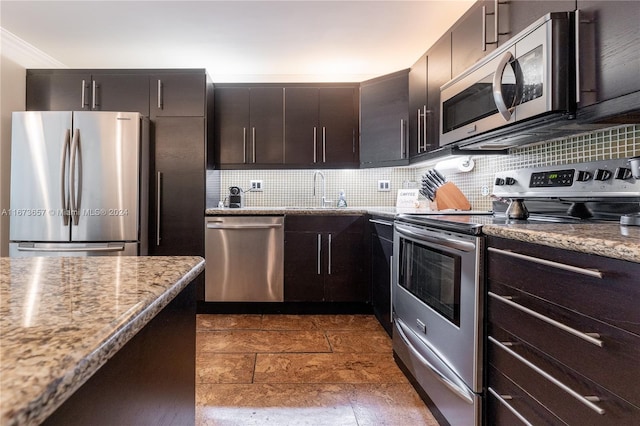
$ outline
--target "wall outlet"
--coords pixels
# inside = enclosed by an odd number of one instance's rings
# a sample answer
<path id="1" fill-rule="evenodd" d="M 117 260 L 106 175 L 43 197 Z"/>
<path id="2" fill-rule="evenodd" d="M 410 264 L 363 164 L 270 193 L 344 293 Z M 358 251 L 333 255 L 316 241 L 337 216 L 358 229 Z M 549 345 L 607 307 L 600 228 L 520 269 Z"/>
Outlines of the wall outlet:
<path id="1" fill-rule="evenodd" d="M 391 189 L 390 180 L 378 180 L 378 191 L 390 191 Z"/>
<path id="2" fill-rule="evenodd" d="M 250 190 L 253 191 L 263 191 L 264 187 L 263 186 L 263 180 L 251 180 L 250 183 Z"/>

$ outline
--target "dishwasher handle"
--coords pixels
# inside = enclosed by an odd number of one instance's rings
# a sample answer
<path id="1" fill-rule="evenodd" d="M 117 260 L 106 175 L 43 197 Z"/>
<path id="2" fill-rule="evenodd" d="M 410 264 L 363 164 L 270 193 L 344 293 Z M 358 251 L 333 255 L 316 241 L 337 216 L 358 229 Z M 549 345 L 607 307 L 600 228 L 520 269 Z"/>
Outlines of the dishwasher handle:
<path id="1" fill-rule="evenodd" d="M 222 229 L 220 230 L 227 229 L 269 229 L 280 228 L 284 225 L 280 224 L 255 224 L 233 225 L 221 224 L 218 222 L 207 223 L 207 229 Z"/>

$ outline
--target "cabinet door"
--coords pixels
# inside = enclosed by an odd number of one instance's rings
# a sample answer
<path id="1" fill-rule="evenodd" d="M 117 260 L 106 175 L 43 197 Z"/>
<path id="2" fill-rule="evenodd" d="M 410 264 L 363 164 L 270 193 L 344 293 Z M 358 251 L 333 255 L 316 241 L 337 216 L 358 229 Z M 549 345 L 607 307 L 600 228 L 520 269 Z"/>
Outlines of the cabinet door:
<path id="1" fill-rule="evenodd" d="M 594 87 L 582 87 L 596 93 L 589 102 L 585 102 L 585 93 L 582 94 L 583 100 L 581 106 L 613 99 L 632 93 L 640 91 L 640 56 L 637 51 L 640 44 L 640 2 L 634 1 L 588 1 L 578 0 L 577 7 L 580 12 L 580 72 L 582 76 L 595 73 L 594 80 Z M 593 61 L 584 60 L 595 52 L 595 57 Z M 638 108 L 636 104 L 629 108 Z"/>
<path id="2" fill-rule="evenodd" d="M 332 225 L 333 230 L 323 235 L 327 247 L 325 253 L 326 262 L 324 290 L 326 301 L 335 302 L 369 302 L 369 287 L 367 281 L 368 274 L 366 269 L 367 261 L 364 238 L 364 219 L 361 215 L 333 218 Z"/>
<path id="3" fill-rule="evenodd" d="M 284 301 L 324 301 L 324 262 L 322 258 L 322 234 L 315 232 L 292 232 L 285 230 L 284 257 Z"/>
<path id="4" fill-rule="evenodd" d="M 428 52 L 428 71 L 427 69 L 428 81 L 427 110 L 426 121 L 427 132 L 426 151 L 429 152 L 439 148 L 440 116 L 440 87 L 452 79 L 451 67 L 451 38 L 448 32 L 436 42 Z"/>
<path id="5" fill-rule="evenodd" d="M 250 123 L 250 133 L 248 147 L 248 162 L 258 164 L 282 164 L 284 160 L 283 144 L 284 144 L 283 136 L 284 127 L 283 92 L 283 88 L 273 88 L 259 87 L 250 89 L 250 105 L 249 109 Z"/>
<path id="6" fill-rule="evenodd" d="M 372 244 L 371 259 L 371 268 L 372 286 L 371 297 L 374 313 L 389 335 L 392 333 L 391 310 L 391 285 L 392 281 L 391 272 L 392 269 L 391 260 L 393 253 L 393 241 L 375 233 L 374 233 L 371 240 Z"/>
<path id="7" fill-rule="evenodd" d="M 317 157 L 324 165 L 348 166 L 356 165 L 358 161 L 356 140 L 357 134 L 357 98 L 355 88 L 319 88 L 319 139 Z"/>
<path id="8" fill-rule="evenodd" d="M 149 79 L 147 75 L 133 74 L 94 74 L 90 89 L 91 95 L 91 109 L 99 111 L 117 111 L 138 112 L 145 116 L 149 116 Z"/>
<path id="9" fill-rule="evenodd" d="M 426 53 L 411 67 L 408 78 L 409 90 L 409 110 L 408 114 L 409 126 L 408 132 L 409 142 L 409 155 L 414 156 L 420 153 L 424 150 L 424 141 L 426 138 L 426 118 L 425 114 L 427 107 L 427 69 L 428 57 Z"/>
<path id="10" fill-rule="evenodd" d="M 318 89 L 305 87 L 285 87 L 285 138 L 284 142 L 285 162 L 288 165 L 310 166 L 315 164 L 318 159 L 317 154 L 318 138 Z"/>
<path id="11" fill-rule="evenodd" d="M 360 162 L 362 166 L 369 167 L 393 164 L 397 165 L 408 158 L 408 72 L 404 71 L 373 81 L 362 83 L 360 96 L 361 110 Z"/>
<path id="12" fill-rule="evenodd" d="M 494 13 L 495 1 L 485 0 L 476 2 L 462 18 L 457 21 L 451 32 L 451 43 L 452 75 L 456 76 L 463 72 L 482 58 L 488 53 L 496 48 L 497 44 L 495 38 L 495 17 Z M 499 11 L 504 5 L 498 5 Z"/>
<path id="13" fill-rule="evenodd" d="M 503 43 L 526 28 L 534 22 L 545 15 L 552 12 L 567 12 L 576 10 L 576 0 L 562 0 L 546 1 L 524 0 L 512 0 L 505 4 L 499 6 L 499 12 L 500 28 L 502 32 L 505 28 L 508 33 L 500 37 L 500 43 Z"/>
<path id="14" fill-rule="evenodd" d="M 150 101 L 151 117 L 170 116 L 205 116 L 206 88 L 206 75 L 203 73 L 170 73 L 166 74 L 150 75 L 149 88 L 151 94 Z"/>
<path id="15" fill-rule="evenodd" d="M 204 256 L 204 229 L 202 225 L 203 214 L 205 207 L 205 119 L 201 117 L 159 117 L 155 122 L 155 166 L 152 180 L 153 205 L 151 211 L 153 225 L 151 231 L 150 252 L 155 255 L 193 255 Z M 160 223 L 156 222 L 159 217 Z"/>
<path id="16" fill-rule="evenodd" d="M 214 93 L 214 141 L 217 152 L 216 158 L 219 164 L 242 164 L 246 163 L 249 126 L 249 89 L 245 88 L 215 88 Z"/>
<path id="17" fill-rule="evenodd" d="M 89 110 L 90 97 L 89 88 L 91 80 L 91 75 L 87 74 L 63 73 L 34 73 L 28 71 L 26 77 L 26 110 L 31 111 L 70 111 Z"/>

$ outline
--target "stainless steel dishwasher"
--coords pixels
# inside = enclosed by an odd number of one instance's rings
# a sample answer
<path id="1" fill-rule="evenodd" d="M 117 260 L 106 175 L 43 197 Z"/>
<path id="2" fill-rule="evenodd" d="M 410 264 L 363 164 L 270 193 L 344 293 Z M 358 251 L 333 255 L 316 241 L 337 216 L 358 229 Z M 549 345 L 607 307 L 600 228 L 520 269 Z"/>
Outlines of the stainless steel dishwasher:
<path id="1" fill-rule="evenodd" d="M 284 216 L 221 216 L 219 217 L 205 217 L 205 255 L 206 259 L 205 282 L 205 301 L 264 302 L 274 302 L 283 301 L 284 290 L 283 286 Z"/>

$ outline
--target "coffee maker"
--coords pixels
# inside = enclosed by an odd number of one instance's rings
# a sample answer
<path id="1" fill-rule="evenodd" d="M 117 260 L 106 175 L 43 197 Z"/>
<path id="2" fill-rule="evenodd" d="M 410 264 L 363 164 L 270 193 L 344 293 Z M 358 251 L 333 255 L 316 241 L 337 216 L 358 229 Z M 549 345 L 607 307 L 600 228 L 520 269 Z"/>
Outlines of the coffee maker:
<path id="1" fill-rule="evenodd" d="M 235 186 L 229 187 L 229 193 L 228 197 L 229 205 L 228 203 L 229 208 L 244 208 L 244 194 L 242 188 Z"/>

